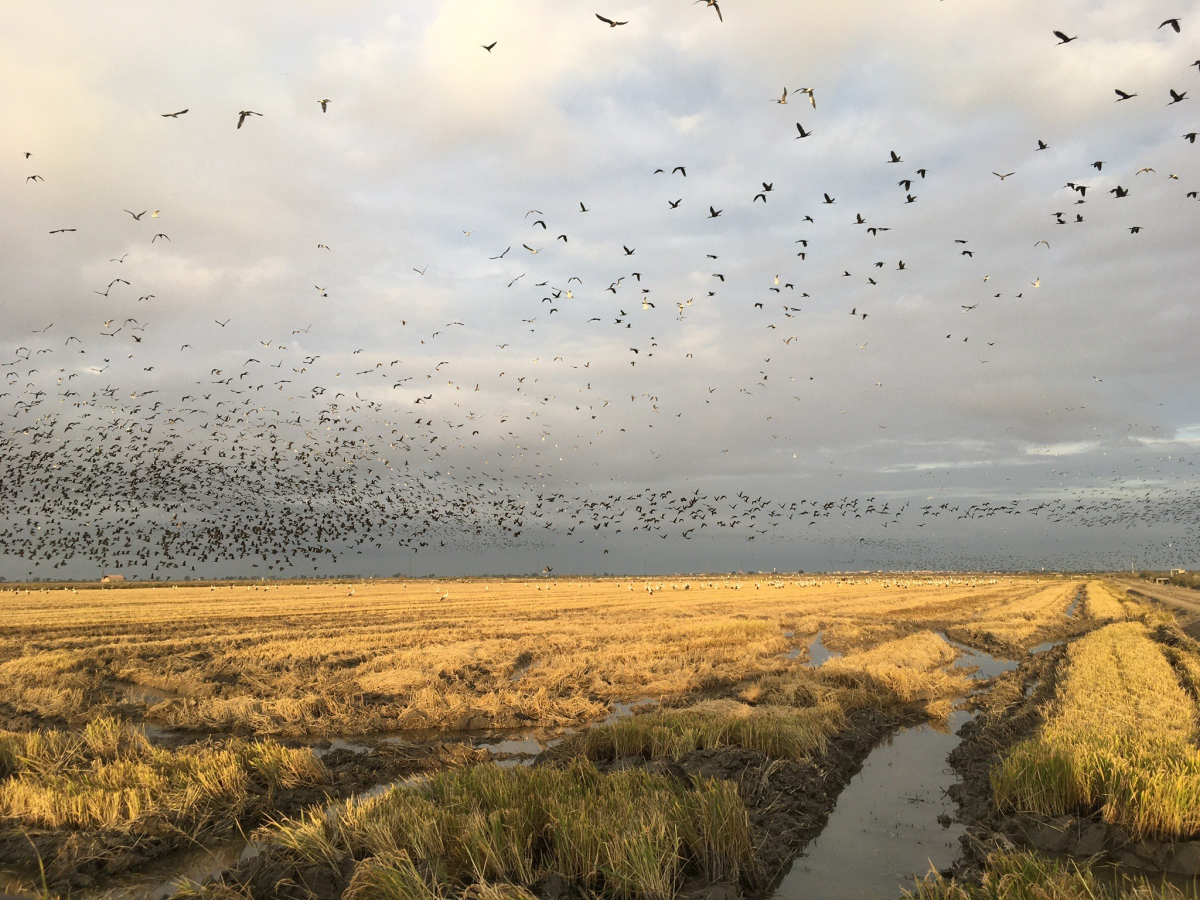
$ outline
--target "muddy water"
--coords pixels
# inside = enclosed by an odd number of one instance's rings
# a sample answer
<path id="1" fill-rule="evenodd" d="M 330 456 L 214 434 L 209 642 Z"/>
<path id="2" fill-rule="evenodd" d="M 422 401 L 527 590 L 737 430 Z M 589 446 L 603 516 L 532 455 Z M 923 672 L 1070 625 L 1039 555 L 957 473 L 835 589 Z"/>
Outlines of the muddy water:
<path id="1" fill-rule="evenodd" d="M 807 665 L 811 667 L 818 667 L 828 660 L 842 655 L 826 647 L 823 641 L 823 631 L 818 631 L 808 648 L 809 661 Z M 788 658 L 794 658 L 790 653 Z"/>
<path id="2" fill-rule="evenodd" d="M 944 869 L 959 855 L 959 838 L 966 830 L 959 824 L 942 825 L 937 819 L 954 815 L 953 804 L 944 794 L 953 779 L 945 759 L 959 741 L 955 735 L 923 726 L 903 730 L 871 753 L 861 771 L 841 795 L 824 831 L 795 862 L 775 894 L 776 900 L 891 898 L 899 896 L 902 888 L 912 886 L 914 876 L 924 875 L 931 866 Z M 949 724 L 955 730 L 968 719 L 966 713 L 954 713 Z"/>
<path id="3" fill-rule="evenodd" d="M 955 809 L 946 792 L 956 778 L 946 759 L 959 742 L 956 732 L 972 717 L 968 712 L 955 711 L 942 730 L 926 726 L 904 729 L 871 752 L 860 772 L 839 797 L 825 829 L 794 862 L 772 900 L 805 900 L 816 897 L 825 900 L 892 900 L 932 868 L 945 869 L 958 857 L 963 826 L 952 821 Z M 954 666 L 974 669 L 975 680 L 987 679 L 1017 668 L 1017 662 L 1000 659 L 953 641 L 947 641 L 961 653 Z"/>

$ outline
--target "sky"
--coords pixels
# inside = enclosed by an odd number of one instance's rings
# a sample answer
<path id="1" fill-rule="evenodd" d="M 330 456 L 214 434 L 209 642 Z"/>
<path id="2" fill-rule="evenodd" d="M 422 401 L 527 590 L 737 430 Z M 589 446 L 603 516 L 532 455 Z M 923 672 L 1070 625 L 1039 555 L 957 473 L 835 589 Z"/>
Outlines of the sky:
<path id="1" fill-rule="evenodd" d="M 0 576 L 90 577 L 119 563 L 139 576 L 265 574 L 215 523 L 279 525 L 288 504 L 390 508 L 419 482 L 431 497 L 470 497 L 419 536 L 410 527 L 299 566 L 295 552 L 269 574 L 691 571 L 895 568 L 1104 568 L 1198 564 L 1199 282 L 1200 146 L 1183 136 L 1200 128 L 1200 20 L 1187 0 L 874 0 L 870 3 L 725 0 L 717 11 L 701 2 L 462 2 L 245 4 L 37 3 L 10 8 L 0 26 L 0 238 L 0 413 Z M 293 455 L 270 467 L 311 476 L 286 488 L 244 467 L 286 431 Z M 164 532 L 227 546 L 162 567 Z M 108 468 L 72 469 L 88 440 L 114 448 Z M 80 530 L 103 528 L 137 557 L 87 547 Z M 305 459 L 341 457 L 343 484 Z M 629 525 L 598 521 L 597 499 L 623 511 Z M 275 531 L 269 541 L 295 549 L 313 538 Z M 677 497 L 703 497 L 705 527 Z M 322 532 L 329 551 L 346 542 L 344 526 Z M 133 500 L 104 509 L 103 497 L 130 491 Z M 498 521 L 497 503 L 527 519 Z"/>

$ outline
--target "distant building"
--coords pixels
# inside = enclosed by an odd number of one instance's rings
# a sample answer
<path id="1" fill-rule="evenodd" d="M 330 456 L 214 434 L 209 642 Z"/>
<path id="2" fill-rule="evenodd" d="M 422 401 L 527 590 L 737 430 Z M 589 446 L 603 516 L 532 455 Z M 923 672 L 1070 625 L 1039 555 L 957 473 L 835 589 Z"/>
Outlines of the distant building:
<path id="1" fill-rule="evenodd" d="M 104 574 L 101 579 L 101 583 L 112 583 L 116 584 L 125 582 L 126 579 L 124 575 L 118 574 Z"/>
<path id="2" fill-rule="evenodd" d="M 1183 568 L 1179 568 L 1170 570 L 1170 574 L 1171 576 L 1187 574 L 1187 570 Z"/>

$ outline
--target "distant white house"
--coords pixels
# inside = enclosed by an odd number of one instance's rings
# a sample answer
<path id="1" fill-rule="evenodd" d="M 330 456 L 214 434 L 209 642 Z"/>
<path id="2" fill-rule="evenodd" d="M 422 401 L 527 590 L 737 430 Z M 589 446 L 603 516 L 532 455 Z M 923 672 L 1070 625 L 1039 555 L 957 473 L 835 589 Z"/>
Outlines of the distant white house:
<path id="1" fill-rule="evenodd" d="M 123 583 L 126 579 L 124 575 L 118 574 L 104 574 L 101 579 L 101 583 Z"/>

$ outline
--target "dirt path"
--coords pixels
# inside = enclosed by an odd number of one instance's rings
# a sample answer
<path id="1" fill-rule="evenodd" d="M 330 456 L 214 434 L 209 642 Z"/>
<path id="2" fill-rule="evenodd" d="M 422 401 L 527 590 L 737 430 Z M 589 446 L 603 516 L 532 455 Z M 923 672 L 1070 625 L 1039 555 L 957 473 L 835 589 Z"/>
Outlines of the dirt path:
<path id="1" fill-rule="evenodd" d="M 1184 631 L 1194 638 L 1200 637 L 1200 592 L 1173 585 L 1162 585 L 1135 578 L 1118 578 L 1110 579 L 1117 586 L 1141 596 L 1156 600 L 1188 614 L 1181 623 Z"/>

